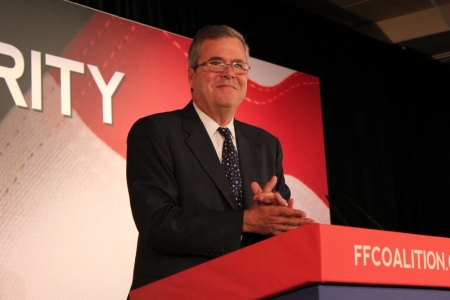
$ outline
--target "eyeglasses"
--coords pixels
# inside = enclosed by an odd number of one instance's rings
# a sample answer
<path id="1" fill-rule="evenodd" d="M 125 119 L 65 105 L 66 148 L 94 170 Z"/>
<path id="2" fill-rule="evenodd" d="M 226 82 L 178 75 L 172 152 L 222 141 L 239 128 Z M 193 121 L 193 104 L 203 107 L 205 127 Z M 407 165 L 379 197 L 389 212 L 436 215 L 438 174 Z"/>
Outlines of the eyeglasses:
<path id="1" fill-rule="evenodd" d="M 198 65 L 194 67 L 193 66 L 194 70 L 201 66 L 205 66 L 209 69 L 208 70 L 212 72 L 221 73 L 226 69 L 228 65 L 230 65 L 232 69 L 234 74 L 238 75 L 247 74 L 251 67 L 246 63 L 236 62 L 235 62 L 228 64 L 222 61 L 217 61 L 213 60 L 211 61 L 207 61 Z"/>

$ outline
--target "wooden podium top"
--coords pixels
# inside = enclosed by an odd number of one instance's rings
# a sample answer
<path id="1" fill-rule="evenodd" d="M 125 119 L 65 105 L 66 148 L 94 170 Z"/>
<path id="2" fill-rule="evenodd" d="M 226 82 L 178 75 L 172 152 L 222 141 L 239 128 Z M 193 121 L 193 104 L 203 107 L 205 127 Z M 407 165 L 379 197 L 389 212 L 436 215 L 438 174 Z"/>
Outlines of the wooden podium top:
<path id="1" fill-rule="evenodd" d="M 335 283 L 377 285 L 413 286 L 450 288 L 450 239 L 444 238 L 375 230 L 319 224 L 310 224 L 221 257 L 130 292 L 131 300 L 148 299 L 187 299 L 200 298 L 252 299 L 269 297 L 314 283 Z"/>

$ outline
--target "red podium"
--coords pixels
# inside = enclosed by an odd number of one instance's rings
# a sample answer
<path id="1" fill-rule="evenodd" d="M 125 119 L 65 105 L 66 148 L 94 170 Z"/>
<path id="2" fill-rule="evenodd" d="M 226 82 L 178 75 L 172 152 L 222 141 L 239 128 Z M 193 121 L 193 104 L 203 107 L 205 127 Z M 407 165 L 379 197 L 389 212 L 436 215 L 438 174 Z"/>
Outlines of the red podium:
<path id="1" fill-rule="evenodd" d="M 130 293 L 131 300 L 152 299 L 258 299 L 288 294 L 314 284 L 338 284 L 362 286 L 384 286 L 433 288 L 445 292 L 444 298 L 433 299 L 450 299 L 450 278 L 450 239 L 444 238 L 330 225 L 310 224 L 221 257 L 135 290 Z"/>

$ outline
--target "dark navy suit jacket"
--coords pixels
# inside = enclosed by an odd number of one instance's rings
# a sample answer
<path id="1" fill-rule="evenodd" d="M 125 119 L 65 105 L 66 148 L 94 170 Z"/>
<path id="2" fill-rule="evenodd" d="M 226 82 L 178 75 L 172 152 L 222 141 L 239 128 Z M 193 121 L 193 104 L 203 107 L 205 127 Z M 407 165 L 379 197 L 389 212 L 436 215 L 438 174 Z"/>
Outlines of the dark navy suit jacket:
<path id="1" fill-rule="evenodd" d="M 194 266 L 258 241 L 267 237 L 254 234 L 242 234 L 243 211 L 239 210 L 211 140 L 191 101 L 184 109 L 170 112 L 152 115 L 138 120 L 129 132 L 127 143 L 127 180 L 133 217 L 139 232 L 132 289 L 136 288 Z M 278 139 L 262 129 L 235 120 L 234 124 L 243 186 L 243 195 L 244 209 L 253 205 L 253 196 L 250 185 L 254 180 L 262 186 L 275 174 L 278 178 L 276 189 L 286 199 L 290 198 L 290 190 L 285 184 L 282 165 L 282 151 Z"/>

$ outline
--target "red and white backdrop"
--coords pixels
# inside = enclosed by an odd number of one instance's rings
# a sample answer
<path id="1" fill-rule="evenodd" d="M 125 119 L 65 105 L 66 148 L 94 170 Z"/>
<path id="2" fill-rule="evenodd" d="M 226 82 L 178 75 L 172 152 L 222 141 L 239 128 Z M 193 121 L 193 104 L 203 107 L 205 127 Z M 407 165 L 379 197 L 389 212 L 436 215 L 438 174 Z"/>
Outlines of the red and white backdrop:
<path id="1" fill-rule="evenodd" d="M 0 125 L 0 292 L 1 299 L 124 299 L 131 282 L 137 234 L 131 214 L 125 179 L 126 135 L 133 122 L 147 114 L 183 108 L 191 98 L 187 78 L 187 53 L 191 39 L 98 12 L 89 11 L 89 18 L 79 22 L 77 31 L 72 29 L 62 52 L 39 48 L 42 43 L 33 44 L 37 34 L 58 44 L 61 38 L 43 34 L 42 28 L 29 26 L 19 33 L 32 44 L 25 49 L 12 38 L 0 38 L 0 86 L 3 90 Z M 283 147 L 286 178 L 297 208 L 305 210 L 309 216 L 322 223 L 330 223 L 328 204 L 325 198 L 327 187 L 319 78 L 252 58 L 247 95 L 235 118 L 263 128 L 280 138 Z M 14 28 L 11 24 L 27 16 L 38 15 L 40 10 L 27 9 L 26 0 L 8 2 L 9 17 L 0 21 L 1 28 Z M 72 14 L 86 10 L 70 3 L 52 6 L 52 14 Z M 51 18 L 36 16 L 43 28 L 50 27 Z M 29 89 L 25 90 L 18 85 L 22 77 L 29 78 Z M 67 9 L 57 11 L 61 5 Z"/>

